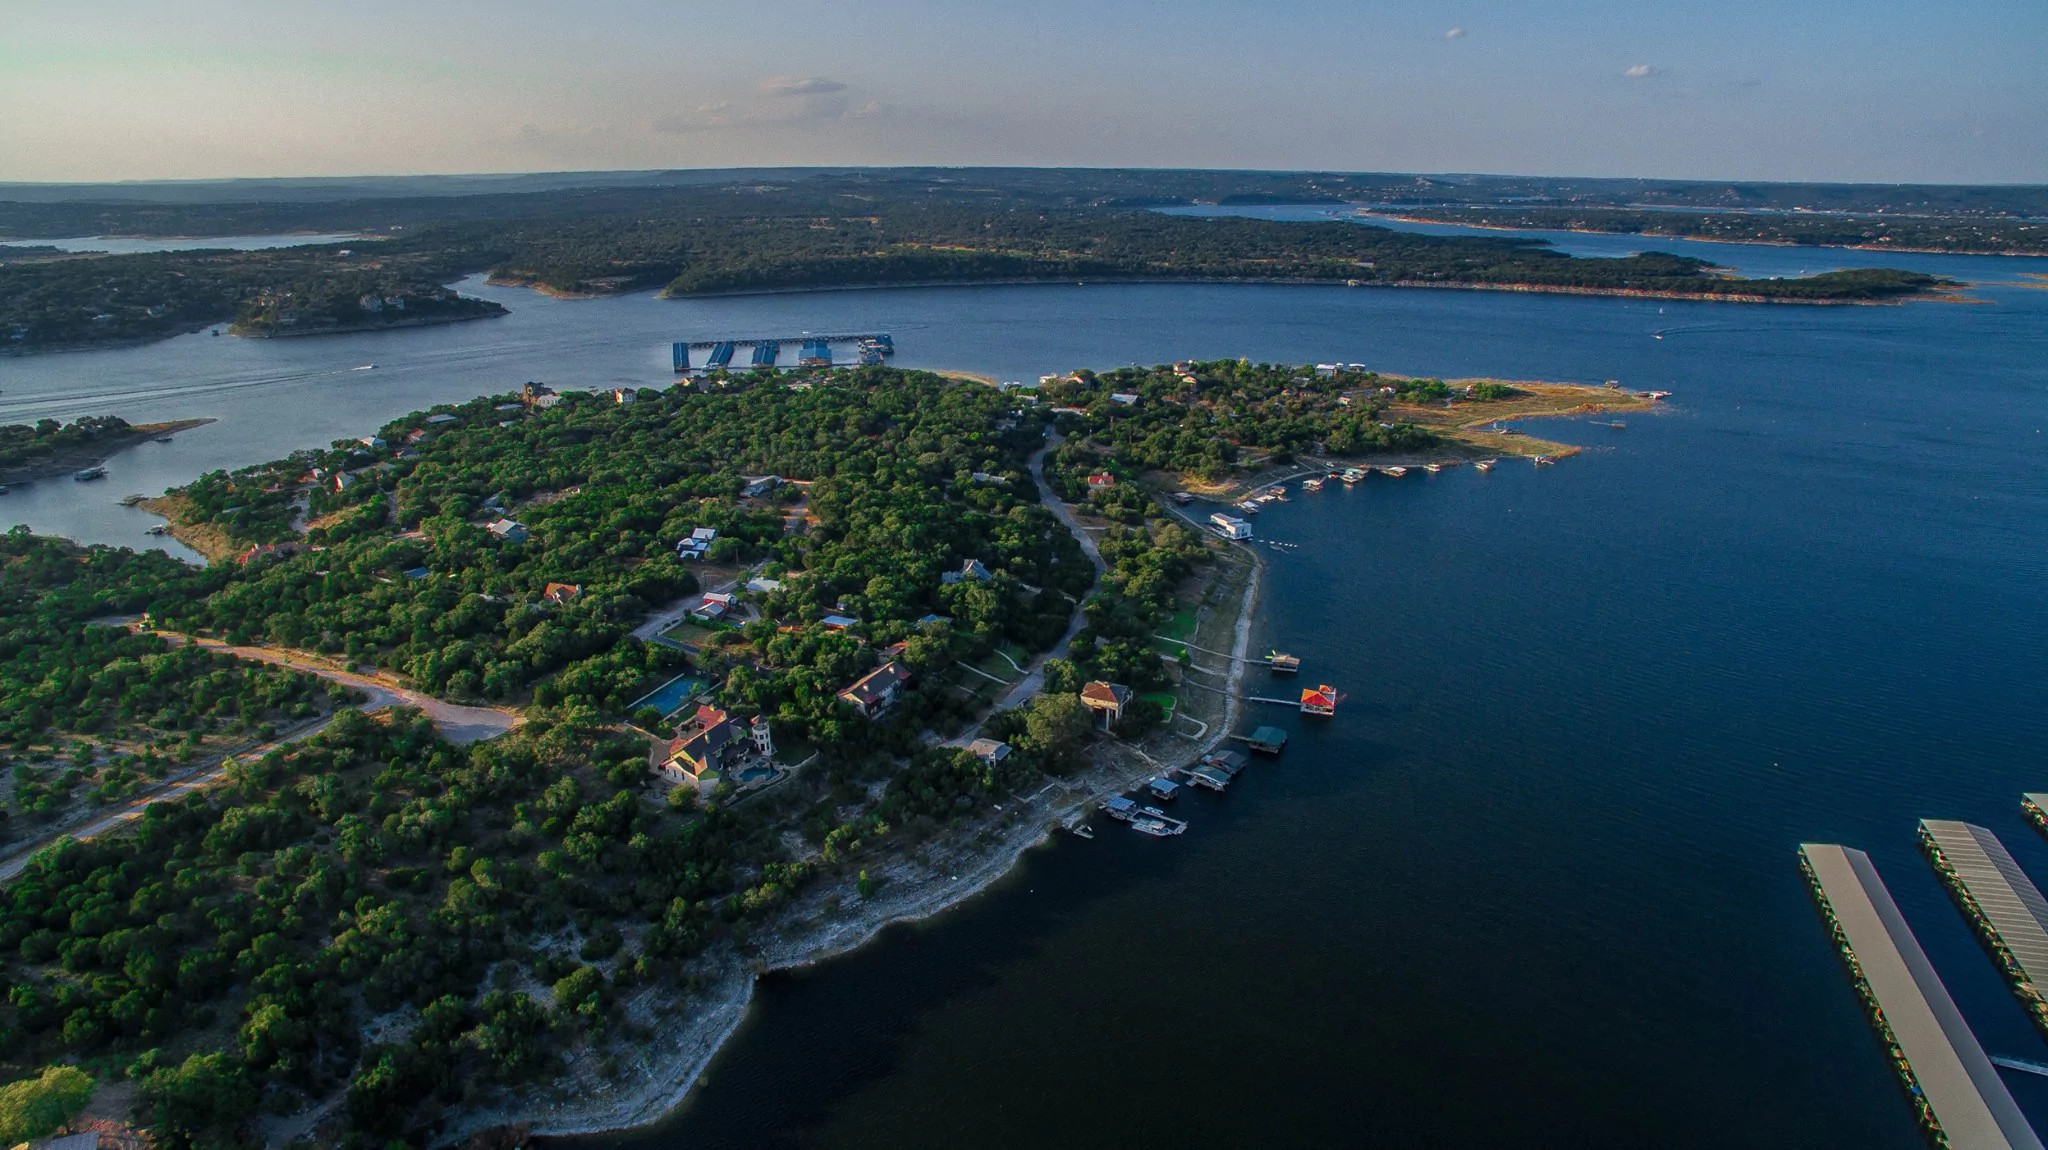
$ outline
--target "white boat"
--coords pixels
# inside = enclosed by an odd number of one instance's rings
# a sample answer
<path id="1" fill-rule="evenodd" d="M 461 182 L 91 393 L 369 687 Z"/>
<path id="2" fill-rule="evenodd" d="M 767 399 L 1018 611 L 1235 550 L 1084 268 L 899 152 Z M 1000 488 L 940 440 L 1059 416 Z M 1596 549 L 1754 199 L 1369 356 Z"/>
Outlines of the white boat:
<path id="1" fill-rule="evenodd" d="M 1305 490 L 1312 491 L 1321 491 L 1324 481 L 1319 478 L 1311 478 L 1303 480 L 1302 485 Z"/>
<path id="2" fill-rule="evenodd" d="M 1439 473 L 1442 469 L 1441 465 L 1437 463 L 1430 463 L 1423 466 L 1427 472 L 1433 474 Z"/>
<path id="3" fill-rule="evenodd" d="M 362 371 L 373 370 L 378 366 L 374 363 L 368 363 L 357 367 L 351 370 Z"/>
<path id="4" fill-rule="evenodd" d="M 1533 458 L 1533 464 L 1538 467 L 1551 465 L 1555 462 L 1551 457 L 1543 455 L 1538 455 Z"/>
<path id="5" fill-rule="evenodd" d="M 1395 478 L 1403 477 L 1407 472 L 1407 467 L 1396 465 L 1381 468 L 1382 473 Z"/>
<path id="6" fill-rule="evenodd" d="M 1149 817 L 1139 817 L 1132 820 L 1130 824 L 1134 831 L 1154 837 L 1166 837 L 1183 833 L 1185 829 L 1185 824 L 1176 824 L 1159 818 Z"/>
<path id="7" fill-rule="evenodd" d="M 1475 461 L 1474 465 L 1476 469 L 1482 472 L 1491 471 L 1496 461 L 1492 459 L 1483 459 Z"/>

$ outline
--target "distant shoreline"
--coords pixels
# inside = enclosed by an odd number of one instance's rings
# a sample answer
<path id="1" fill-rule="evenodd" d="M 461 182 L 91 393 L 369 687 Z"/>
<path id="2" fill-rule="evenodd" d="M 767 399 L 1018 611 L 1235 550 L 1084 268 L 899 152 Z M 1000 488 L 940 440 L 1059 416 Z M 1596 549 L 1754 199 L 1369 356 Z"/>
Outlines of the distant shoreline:
<path id="1" fill-rule="evenodd" d="M 1482 224 L 1468 221 L 1374 212 L 1366 209 L 1369 217 L 1408 223 L 1471 228 L 1477 230 L 1526 233 L 1547 231 L 1569 234 L 1681 240 L 1691 242 L 1806 249 L 1817 251 L 1844 250 L 1885 253 L 1945 255 L 2048 259 L 2048 253 L 2021 251 L 1982 251 L 1945 248 L 1866 244 L 1806 244 L 1788 240 L 1758 239 L 1688 235 L 1683 233 L 1632 231 L 1583 228 L 1545 228 L 1498 224 Z"/>

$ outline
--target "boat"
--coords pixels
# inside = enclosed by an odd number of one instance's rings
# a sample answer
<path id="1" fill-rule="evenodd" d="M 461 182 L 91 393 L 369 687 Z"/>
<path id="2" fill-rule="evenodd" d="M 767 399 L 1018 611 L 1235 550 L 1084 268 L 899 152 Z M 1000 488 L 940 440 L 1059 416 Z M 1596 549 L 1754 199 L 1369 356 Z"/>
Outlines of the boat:
<path id="1" fill-rule="evenodd" d="M 1259 504 L 1254 501 L 1247 500 L 1238 503 L 1236 506 L 1247 515 L 1258 515 L 1260 508 Z"/>
<path id="2" fill-rule="evenodd" d="M 84 482 L 96 480 L 106 477 L 107 472 L 103 466 L 94 466 L 76 472 L 73 476 L 75 481 Z"/>
<path id="3" fill-rule="evenodd" d="M 132 494 L 119 499 L 119 504 L 124 507 L 133 507 L 145 501 L 147 496 L 139 494 Z"/>
<path id="4" fill-rule="evenodd" d="M 4 484 L 0 484 L 0 495 L 4 495 L 8 493 L 8 487 Z"/>
<path id="5" fill-rule="evenodd" d="M 1269 667 L 1274 673 L 1297 673 L 1300 668 L 1301 661 L 1299 657 L 1274 650 L 1269 650 L 1266 660 Z"/>
<path id="6" fill-rule="evenodd" d="M 1532 461 L 1535 466 L 1548 466 L 1554 463 L 1554 459 L 1546 455 L 1536 455 Z"/>
<path id="7" fill-rule="evenodd" d="M 1476 469 L 1482 472 L 1490 471 L 1493 467 L 1496 461 L 1492 459 L 1483 459 L 1475 461 L 1474 465 Z"/>
<path id="8" fill-rule="evenodd" d="M 1624 420 L 1612 420 L 1606 425 L 1615 429 L 1623 429 L 1627 426 Z"/>
<path id="9" fill-rule="evenodd" d="M 1139 817 L 1131 820 L 1130 825 L 1134 831 L 1154 837 L 1166 837 L 1180 833 L 1184 828 L 1173 828 L 1161 820 L 1148 817 Z"/>
<path id="10" fill-rule="evenodd" d="M 1346 485 L 1354 484 L 1365 477 L 1366 471 L 1359 468 L 1347 468 L 1339 474 L 1339 479 Z"/>
<path id="11" fill-rule="evenodd" d="M 1398 478 L 1404 476 L 1407 472 L 1407 468 L 1399 465 L 1394 465 L 1381 468 L 1382 473 L 1391 477 Z"/>
<path id="12" fill-rule="evenodd" d="M 1265 498 L 1273 500 L 1285 500 L 1286 490 L 1284 486 L 1275 486 L 1268 489 L 1264 494 Z"/>
<path id="13" fill-rule="evenodd" d="M 144 530 L 146 535 L 159 537 L 168 534 L 168 526 L 161 524 L 156 524 Z"/>
<path id="14" fill-rule="evenodd" d="M 1439 473 L 1442 469 L 1441 464 L 1435 463 L 1424 464 L 1424 469 L 1429 473 L 1434 474 Z"/>
<path id="15" fill-rule="evenodd" d="M 1102 804 L 1102 809 L 1113 818 L 1122 821 L 1130 821 L 1139 811 L 1138 805 L 1126 796 L 1112 796 Z"/>
<path id="16" fill-rule="evenodd" d="M 1314 491 L 1320 491 L 1324 484 L 1324 480 L 1320 478 L 1311 478 L 1303 480 L 1302 484 L 1303 490 Z"/>
<path id="17" fill-rule="evenodd" d="M 373 370 L 378 366 L 374 363 L 368 363 L 354 368 L 351 370 L 362 371 Z"/>
<path id="18" fill-rule="evenodd" d="M 1180 785 L 1162 775 L 1151 779 L 1145 784 L 1146 788 L 1153 796 L 1161 801 L 1172 801 L 1177 795 L 1180 789 Z"/>
<path id="19" fill-rule="evenodd" d="M 173 442 L 173 436 L 168 434 L 155 437 L 153 442 L 162 443 L 169 443 Z"/>
<path id="20" fill-rule="evenodd" d="M 1190 493 L 1183 491 L 1171 493 L 1171 499 L 1176 505 L 1185 506 L 1192 502 L 1193 497 Z"/>
<path id="21" fill-rule="evenodd" d="M 1085 823 L 1076 823 L 1067 828 L 1078 837 L 1091 840 L 1095 837 L 1092 827 Z"/>

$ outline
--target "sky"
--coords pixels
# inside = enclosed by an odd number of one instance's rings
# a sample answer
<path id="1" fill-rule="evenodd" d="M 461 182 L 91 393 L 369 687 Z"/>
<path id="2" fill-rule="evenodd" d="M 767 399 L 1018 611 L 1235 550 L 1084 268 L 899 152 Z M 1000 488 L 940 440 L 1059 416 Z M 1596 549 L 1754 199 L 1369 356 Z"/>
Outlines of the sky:
<path id="1" fill-rule="evenodd" d="M 0 182 L 868 164 L 1185 167 L 1893 182 L 2048 182 L 2048 0 L 1547 0 L 1381 3 L 1374 0 L 1037 0 L 1031 4 L 930 0 L 703 3 L 696 0 L 403 0 L 149 0 L 0 0 Z"/>

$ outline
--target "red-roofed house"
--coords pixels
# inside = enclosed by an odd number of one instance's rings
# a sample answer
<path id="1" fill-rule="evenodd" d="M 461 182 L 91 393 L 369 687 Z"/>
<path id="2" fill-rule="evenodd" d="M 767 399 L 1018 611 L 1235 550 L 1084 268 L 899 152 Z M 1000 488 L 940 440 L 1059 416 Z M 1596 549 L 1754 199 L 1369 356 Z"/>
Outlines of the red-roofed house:
<path id="1" fill-rule="evenodd" d="M 1081 689 L 1080 698 L 1083 704 L 1102 715 L 1105 729 L 1113 728 L 1121 720 L 1126 706 L 1135 693 L 1128 686 L 1101 681 L 1090 681 Z"/>

